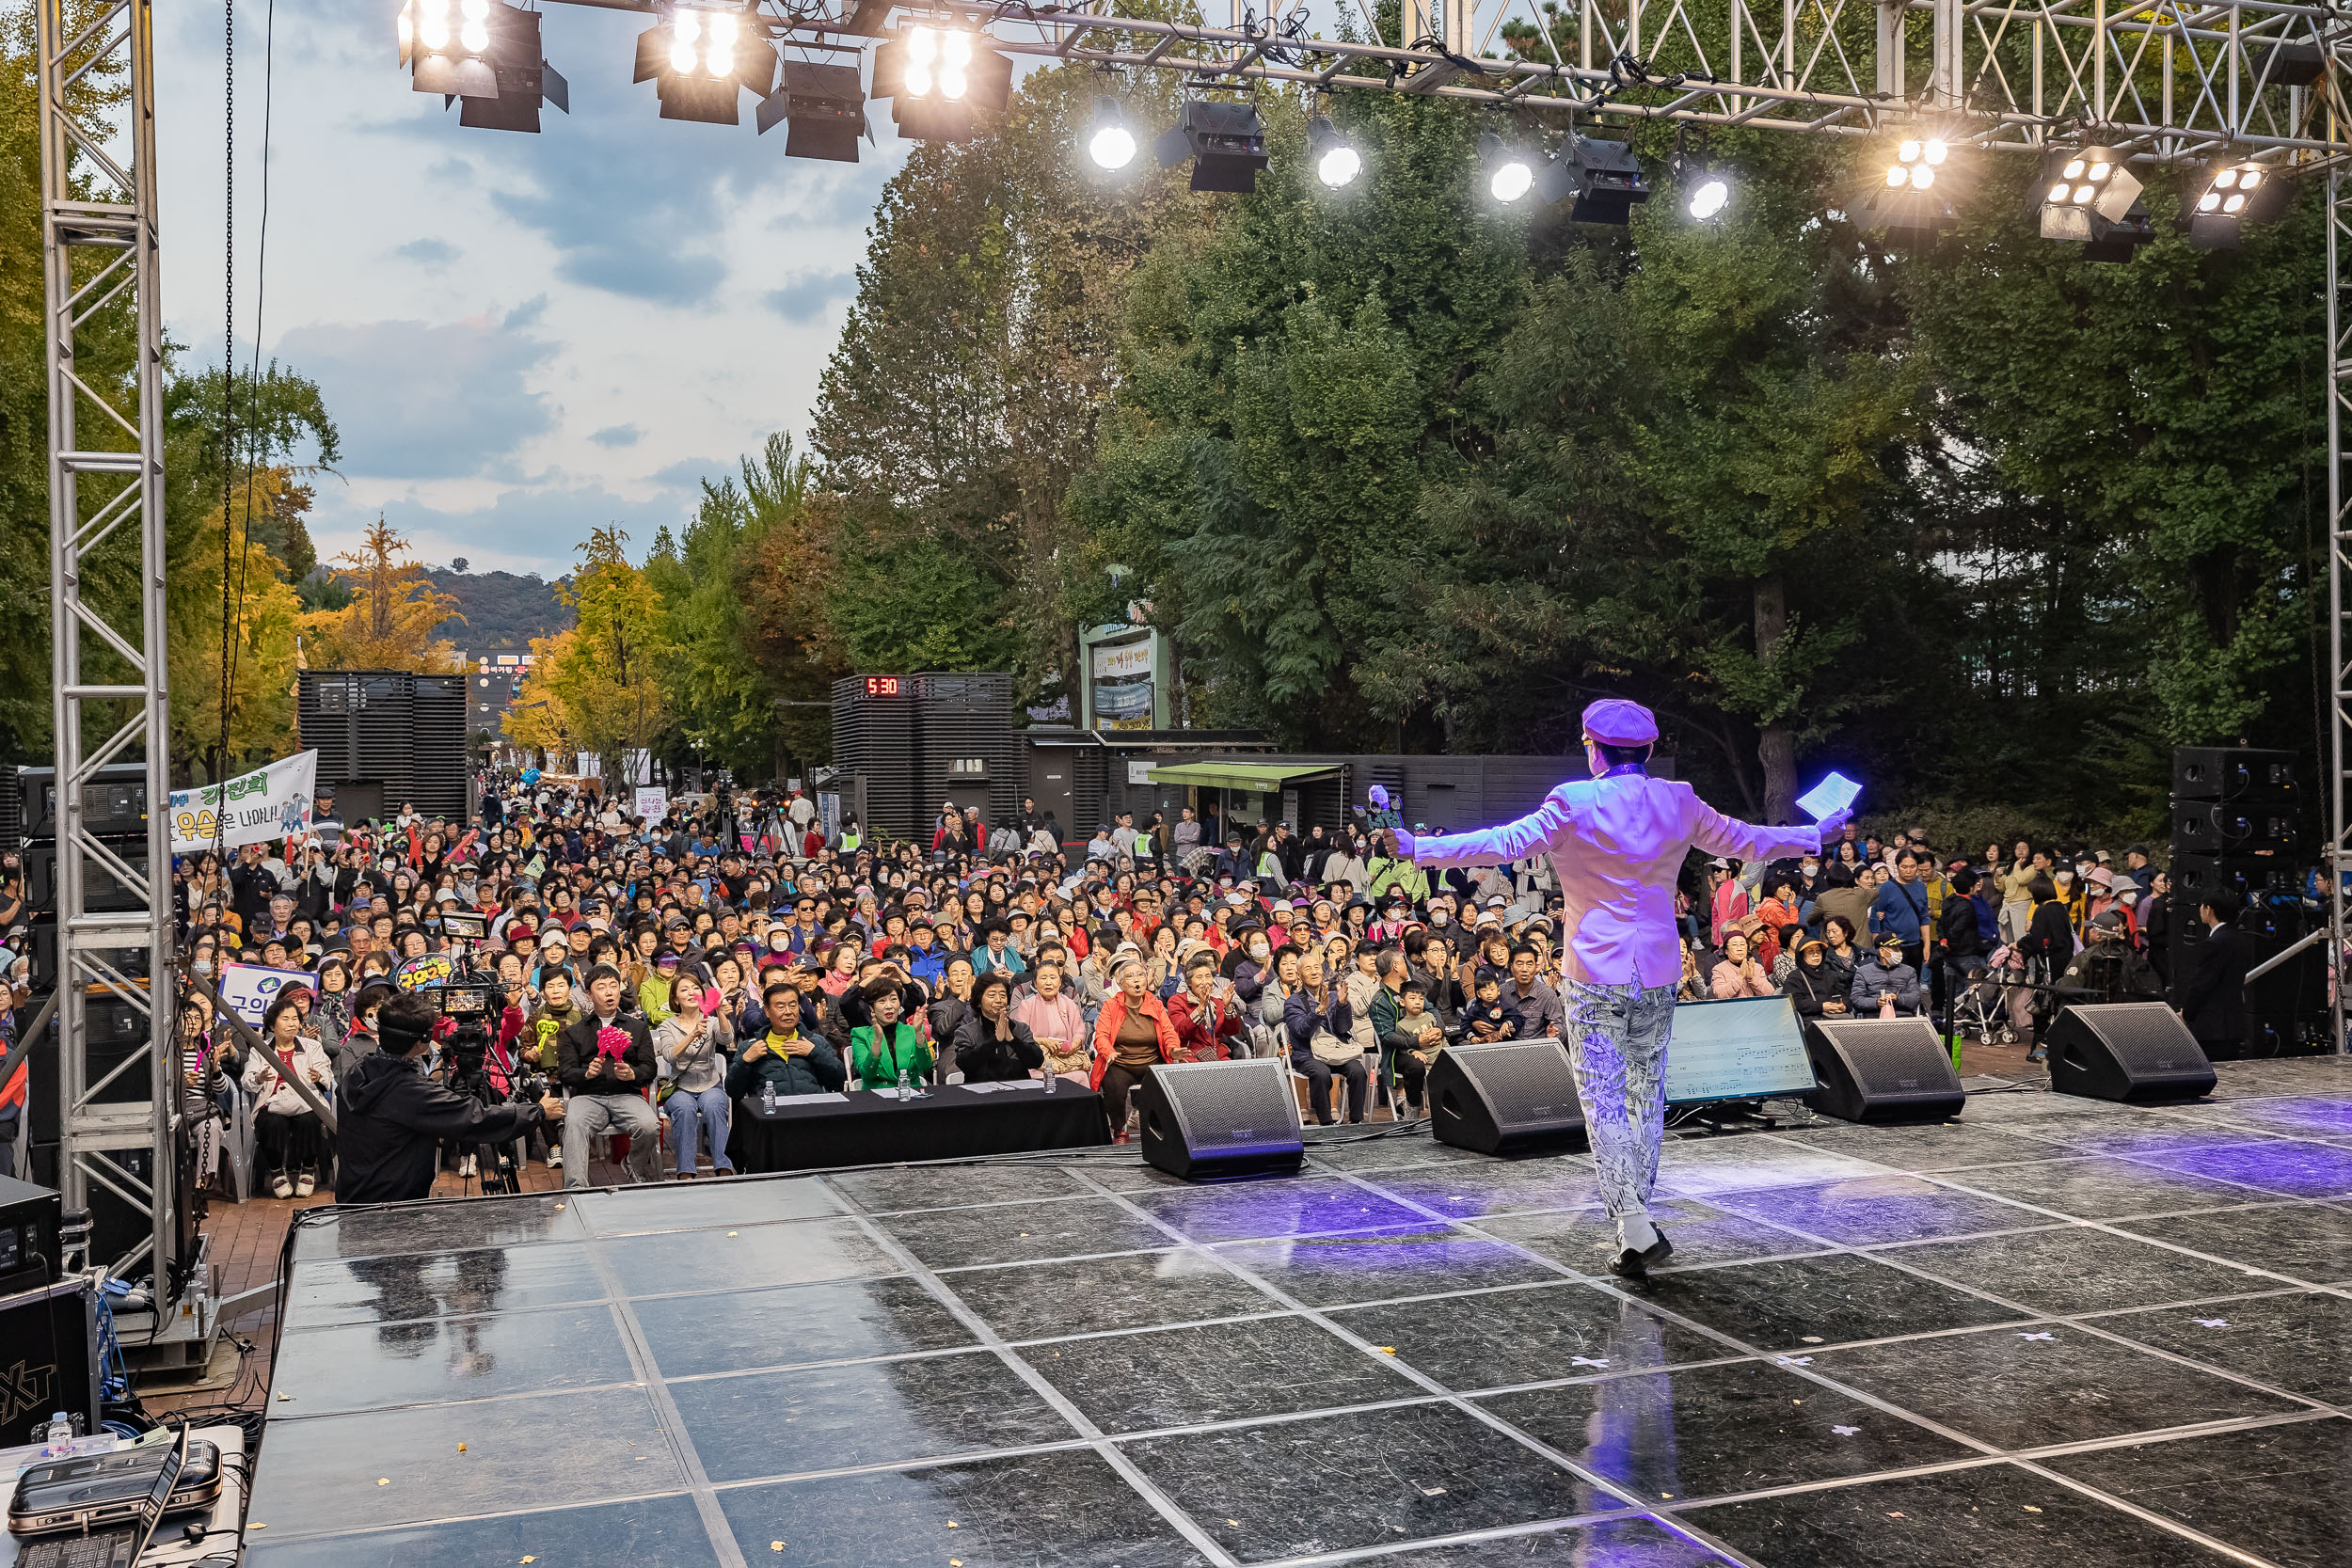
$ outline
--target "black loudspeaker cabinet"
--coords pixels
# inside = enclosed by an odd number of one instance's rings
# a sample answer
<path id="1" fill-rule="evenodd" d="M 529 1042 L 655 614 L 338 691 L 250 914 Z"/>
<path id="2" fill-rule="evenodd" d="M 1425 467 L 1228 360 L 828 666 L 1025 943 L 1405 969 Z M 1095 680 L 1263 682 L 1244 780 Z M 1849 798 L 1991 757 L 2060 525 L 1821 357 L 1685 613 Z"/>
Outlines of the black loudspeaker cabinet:
<path id="1" fill-rule="evenodd" d="M 2290 857 L 2255 854 L 2202 855 L 2182 852 L 2176 843 L 2171 873 L 2174 909 L 2193 923 L 2198 906 L 2224 888 L 2236 895 L 2242 905 L 2282 899 L 2300 900 L 2301 870 Z"/>
<path id="2" fill-rule="evenodd" d="M 1286 1065 L 1277 1058 L 1160 1065 L 1136 1087 L 1144 1158 L 1152 1166 L 1183 1180 L 1195 1180 L 1295 1171 L 1303 1164 L 1304 1147 Z"/>
<path id="3" fill-rule="evenodd" d="M 2201 1097 L 2213 1089 L 2217 1080 L 2205 1053 L 2177 1014 L 2162 1003 L 2073 1005 L 2062 1009 L 2046 1036 L 2052 1088 L 2057 1092 L 2115 1101 L 2144 1103 Z"/>
<path id="4" fill-rule="evenodd" d="M 55 1283 L 59 1264 L 60 1197 L 56 1190 L 0 1175 L 0 1296 Z"/>
<path id="5" fill-rule="evenodd" d="M 96 1432 L 99 1416 L 100 1363 L 96 1292 L 79 1279 L 0 1297 L 0 1346 L 8 1359 L 0 1369 L 0 1449 L 24 1446 L 36 1441 L 35 1433 L 59 1409 L 80 1418 L 83 1432 Z"/>
<path id="6" fill-rule="evenodd" d="M 2292 800 L 2296 784 L 2296 752 L 2240 748 L 2176 748 L 2173 754 L 2173 796 L 2176 800 L 2221 800 L 2260 798 L 2275 802 Z"/>
<path id="7" fill-rule="evenodd" d="M 151 1065 L 136 1059 L 144 1053 L 148 1037 L 148 1019 L 122 998 L 108 994 L 87 996 L 85 1003 L 88 1039 L 85 1083 L 95 1085 L 127 1061 L 133 1064 L 91 1098 L 95 1104 L 137 1103 L 150 1099 Z M 58 1049 L 60 1031 L 54 1023 L 43 1030 L 27 1051 L 30 1135 L 36 1146 L 59 1138 Z"/>
<path id="8" fill-rule="evenodd" d="M 44 994 L 55 988 L 60 979 L 56 927 L 53 917 L 41 917 L 32 924 L 29 960 L 30 986 L 35 994 Z M 149 951 L 143 947 L 109 949 L 107 961 L 125 978 L 136 981 L 149 978 Z"/>
<path id="9" fill-rule="evenodd" d="M 2276 801 L 2238 800 L 2175 801 L 2172 812 L 2172 848 L 2175 856 L 2290 856 L 2296 848 L 2300 838 L 2297 803 L 2291 799 Z"/>
<path id="10" fill-rule="evenodd" d="M 147 896 L 122 881 L 103 862 L 84 854 L 84 906 L 89 912 L 120 912 L 146 909 Z M 23 853 L 28 905 L 35 910 L 53 912 L 58 892 L 57 862 L 60 850 L 55 840 L 28 845 Z M 102 840 L 112 853 L 144 877 L 147 867 L 147 842 L 143 834 L 135 838 L 109 836 Z"/>
<path id="11" fill-rule="evenodd" d="M 1805 1043 L 1820 1086 L 1805 1101 L 1821 1115 L 1854 1122 L 1938 1120 L 1961 1114 L 1966 1100 L 1945 1044 L 1927 1019 L 1806 1021 Z"/>
<path id="12" fill-rule="evenodd" d="M 1489 1154 L 1512 1154 L 1544 1148 L 1585 1147 L 1587 1131 L 1566 1052 L 1554 1038 L 1453 1046 L 1439 1053 L 1430 1069 L 1427 1083 L 1434 1137 L 1442 1144 Z"/>
<path id="13" fill-rule="evenodd" d="M 148 822 L 147 769 L 144 764 L 110 764 L 100 768 L 81 785 L 81 832 L 97 834 L 122 834 L 144 838 Z M 54 838 L 57 835 L 56 773 L 52 768 L 20 769 L 25 836 L 31 839 Z"/>

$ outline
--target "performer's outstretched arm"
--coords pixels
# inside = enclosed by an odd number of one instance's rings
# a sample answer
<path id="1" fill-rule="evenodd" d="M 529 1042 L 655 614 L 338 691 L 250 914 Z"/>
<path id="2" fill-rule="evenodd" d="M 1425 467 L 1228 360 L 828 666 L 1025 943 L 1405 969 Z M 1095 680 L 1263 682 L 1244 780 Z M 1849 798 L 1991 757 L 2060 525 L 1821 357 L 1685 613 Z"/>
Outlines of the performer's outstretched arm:
<path id="1" fill-rule="evenodd" d="M 1692 843 L 1709 854 L 1744 862 L 1766 861 L 1821 851 L 1826 824 L 1769 826 L 1747 823 L 1725 816 L 1693 796 L 1690 832 Z M 1838 826 L 1842 831 L 1843 817 L 1840 814 Z"/>
<path id="2" fill-rule="evenodd" d="M 1570 821 L 1565 805 L 1556 790 L 1531 815 L 1499 826 L 1462 833 L 1417 837 L 1398 829 L 1395 833 L 1399 855 L 1422 866 L 1436 869 L 1510 863 L 1549 849 Z"/>

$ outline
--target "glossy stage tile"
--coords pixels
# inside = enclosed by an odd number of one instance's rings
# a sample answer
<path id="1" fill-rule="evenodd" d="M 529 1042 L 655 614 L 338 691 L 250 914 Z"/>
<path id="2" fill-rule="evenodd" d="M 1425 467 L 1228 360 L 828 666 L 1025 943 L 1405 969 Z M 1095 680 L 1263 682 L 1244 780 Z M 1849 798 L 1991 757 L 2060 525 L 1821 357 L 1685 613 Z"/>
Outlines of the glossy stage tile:
<path id="1" fill-rule="evenodd" d="M 913 1278 L 901 1276 L 640 1300 L 633 1308 L 659 1372 L 668 1378 L 958 1348 L 977 1342 L 946 1305 Z"/>
<path id="2" fill-rule="evenodd" d="M 1366 1172 L 1452 1164 L 1480 1164 L 1492 1161 L 1495 1157 L 1441 1144 L 1425 1132 L 1350 1141 L 1308 1138 L 1310 1164 L 1331 1169 Z"/>
<path id="3" fill-rule="evenodd" d="M 580 1215 L 594 1234 L 612 1236 L 668 1229 L 763 1224 L 775 1221 L 821 1217 L 848 1212 L 848 1206 L 818 1179 L 805 1177 L 750 1177 L 718 1180 L 590 1189 L 574 1195 Z"/>
<path id="4" fill-rule="evenodd" d="M 1244 1562 L 1317 1553 L 1581 1514 L 1616 1506 L 1617 1498 L 1452 1405 L 1419 1405 L 1134 1441 L 1123 1448 L 1144 1474 L 1226 1550 Z"/>
<path id="5" fill-rule="evenodd" d="M 419 1407 L 297 1420 L 273 1419 L 257 1469 L 248 1519 L 268 1527 L 250 1539 L 262 1541 L 661 1493 L 682 1489 L 686 1475 L 642 1387 L 613 1387 L 542 1397 Z M 436 1555 L 411 1560 L 458 1561 Z"/>
<path id="6" fill-rule="evenodd" d="M 1670 1143 L 1661 1155 L 1658 1190 L 1668 1196 L 1692 1196 L 1883 1176 L 1887 1168 L 1876 1163 L 1764 1134 Z"/>
<path id="7" fill-rule="evenodd" d="M 1211 1249 L 1214 1256 L 1308 1306 L 1328 1306 L 1559 1278 L 1559 1271 L 1506 1243 L 1469 1236 L 1423 1221 L 1410 1228 L 1226 1243 Z"/>
<path id="8" fill-rule="evenodd" d="M 2352 1101 L 2324 1097 L 2288 1096 L 2280 1098 L 2222 1101 L 2199 1109 L 2201 1120 L 2223 1122 L 2254 1130 L 2294 1136 L 2336 1140 L 2352 1139 Z"/>
<path id="9" fill-rule="evenodd" d="M 1563 1157 L 1515 1164 L 1498 1162 L 1483 1164 L 1461 1164 L 1411 1170 L 1367 1172 L 1364 1178 L 1393 1197 L 1450 1217 L 1470 1218 L 1508 1212 L 1581 1207 L 1596 1200 L 1596 1179 L 1589 1159 Z"/>
<path id="10" fill-rule="evenodd" d="M 2026 1314 L 1853 1254 L 1832 1254 L 1654 1275 L 1632 1291 L 1650 1305 L 1689 1318 L 1759 1351 L 1804 1354 L 1815 1346 L 2014 1321 Z"/>
<path id="11" fill-rule="evenodd" d="M 2277 1387 L 2342 1407 L 2352 1407 L 2352 1299 L 2331 1293 L 2301 1292 L 2233 1302 L 2207 1307 L 2171 1308 L 2097 1319 L 2101 1329 Z"/>
<path id="12" fill-rule="evenodd" d="M 1427 1390 L 1398 1372 L 1391 1357 L 1362 1352 L 1305 1317 L 1284 1317 L 1069 1340 L 1023 1348 L 1019 1354 L 1104 1432 L 1117 1433 L 1283 1415 L 1379 1402 L 1427 1397 Z"/>
<path id="13" fill-rule="evenodd" d="M 272 1375 L 273 1394 L 289 1396 L 280 1407 L 286 1414 L 307 1416 L 409 1403 L 438 1403 L 510 1394 L 631 1381 L 634 1376 L 620 1324 L 610 1306 L 596 1303 L 478 1317 L 428 1318 L 378 1324 L 289 1330 L 280 1336 Z"/>
<path id="14" fill-rule="evenodd" d="M 475 1315 L 601 1299 L 605 1291 L 586 1244 L 574 1243 L 521 1245 L 299 1262 L 294 1265 L 285 1311 L 292 1320 L 309 1325 L 405 1322 L 457 1314 Z"/>
<path id="15" fill-rule="evenodd" d="M 2274 1288 L 2276 1283 L 2228 1265 L 2207 1261 L 2122 1236 L 2078 1226 L 2012 1235 L 1926 1243 L 1889 1250 L 1888 1257 L 1909 1267 L 2014 1301 L 2038 1312 L 2073 1313 L 2228 1295 Z"/>
<path id="16" fill-rule="evenodd" d="M 1342 1328 L 1375 1345 L 1392 1347 L 1400 1360 L 1457 1392 L 1718 1358 L 1739 1354 L 1711 1338 L 1659 1317 L 1634 1302 L 1580 1283 L 1562 1284 L 1337 1310 L 1330 1315 Z"/>
<path id="17" fill-rule="evenodd" d="M 342 1208 L 310 1212 L 294 1227 L 294 1255 L 296 1259 L 368 1256 L 387 1252 L 434 1251 L 580 1239 L 586 1233 L 567 1196 L 551 1194 L 520 1197 L 444 1201 L 414 1206 Z"/>
<path id="18" fill-rule="evenodd" d="M 1690 1499 L 1965 1459 L 1973 1450 L 1915 1423 L 1763 1361 L 1641 1374 L 1489 1398 L 1479 1402 L 1510 1423 L 1654 1506 L 1675 1506 Z"/>
<path id="19" fill-rule="evenodd" d="M 2119 1221 L 2122 1229 L 2224 1259 L 2281 1274 L 2304 1282 L 2321 1284 L 2352 1281 L 2352 1210 L 2331 1205 L 2296 1202 L 2201 1214 Z"/>
<path id="20" fill-rule="evenodd" d="M 1211 1242 L 1368 1230 L 1380 1227 L 1428 1224 L 1424 1216 L 1343 1179 L 1311 1177 L 1196 1187 L 1136 1196 L 1134 1202 L 1190 1240 Z"/>
<path id="21" fill-rule="evenodd" d="M 1932 1338 L 1834 1352 L 1814 1356 L 1811 1370 L 1983 1442 L 2010 1450 L 2096 1439 L 2205 1422 L 2285 1414 L 2297 1408 L 2293 1402 L 2093 1335 L 2072 1324 L 2046 1324 Z"/>
<path id="22" fill-rule="evenodd" d="M 2184 1173 L 2239 1182 L 2284 1196 L 2327 1197 L 2352 1195 L 2352 1148 L 2296 1140 L 2267 1140 L 2256 1143 L 2194 1149 L 2146 1157 L 2153 1163 Z"/>
<path id="23" fill-rule="evenodd" d="M 1901 1171 L 1927 1172 L 2045 1159 L 2053 1152 L 2047 1145 L 1986 1127 L 1948 1123 L 1913 1126 L 1873 1127 L 1840 1125 L 1789 1132 L 1781 1135 L 1834 1154 L 1878 1163 Z"/>
<path id="24" fill-rule="evenodd" d="M 2122 1121 L 2145 1118 L 2146 1111 L 2119 1103 L 2039 1091 L 1972 1093 L 1963 1111 L 1964 1125 L 1982 1127 L 1988 1125 L 2021 1133 L 2032 1131 L 2026 1124 L 2057 1118 L 2086 1119 L 2108 1116 Z"/>
<path id="25" fill-rule="evenodd" d="M 2012 1465 L 1999 1464 L 1691 1510 L 1687 1523 L 1771 1568 L 2218 1568 L 2237 1561 L 2090 1497 Z"/>
<path id="26" fill-rule="evenodd" d="M 1776 1187 L 1760 1192 L 1719 1193 L 1708 1200 L 1720 1208 L 1831 1242 L 1860 1245 L 1970 1234 L 2048 1223 L 2046 1218 L 2010 1205 L 1932 1183 L 1918 1176 L 1883 1173 L 1820 1184 Z"/>
<path id="27" fill-rule="evenodd" d="M 851 1220 L 793 1222 L 618 1237 L 596 1243 L 625 1294 L 634 1296 L 751 1288 L 897 1273 L 900 1267 Z"/>
<path id="28" fill-rule="evenodd" d="M 827 1177 L 828 1183 L 866 1212 L 874 1213 L 1019 1201 L 1035 1201 L 1081 1196 L 1089 1191 L 1081 1181 L 1057 1166 L 995 1166 L 979 1164 L 927 1168 L 894 1168 L 854 1172 Z"/>
<path id="29" fill-rule="evenodd" d="M 1009 1339 L 1025 1339 L 1230 1317 L 1280 1309 L 1278 1303 L 1209 1257 L 1188 1249 L 951 1272 L 940 1278 L 1001 1336 Z"/>
<path id="30" fill-rule="evenodd" d="M 2107 1157 L 2089 1157 L 1947 1173 L 1947 1181 L 2070 1217 L 2094 1219 L 2232 1206 L 2259 1200 L 2262 1196 L 2244 1187 L 2170 1172 L 2136 1162 Z"/>
<path id="31" fill-rule="evenodd" d="M 2188 1117 L 2142 1114 L 2122 1118 L 2107 1116 L 2055 1117 L 2023 1127 L 2020 1132 L 2053 1143 L 2060 1152 L 2143 1158 L 2198 1148 L 2226 1147 L 2245 1143 L 2251 1135 L 2242 1130 Z"/>
<path id="32" fill-rule="evenodd" d="M 799 1568 L 1201 1568 L 1208 1560 L 1167 1520 L 1135 1494 L 1099 1453 L 1078 1449 L 1040 1455 L 990 1459 L 722 1490 L 718 1501 L 748 1563 L 782 1562 Z"/>
<path id="33" fill-rule="evenodd" d="M 2042 1461 L 2050 1469 L 2286 1568 L 2341 1568 L 2352 1560 L 2352 1492 L 2344 1483 L 2352 1472 L 2352 1420 L 2334 1418 L 2067 1454 Z"/>
<path id="34" fill-rule="evenodd" d="M 671 1496 L 503 1514 L 422 1528 L 396 1528 L 367 1533 L 281 1540 L 275 1528 L 250 1537 L 242 1561 L 272 1568 L 415 1568 L 418 1563 L 514 1564 L 529 1558 L 550 1566 L 623 1561 L 636 1568 L 716 1568 L 720 1559 L 691 1496 Z"/>
<path id="35" fill-rule="evenodd" d="M 1649 1209 L 1655 1224 L 1672 1239 L 1675 1251 L 1668 1269 L 1683 1269 L 1763 1257 L 1824 1250 L 1825 1243 L 1809 1241 L 1698 1199 L 1654 1199 Z M 1588 1275 L 1601 1275 L 1620 1249 L 1614 1226 L 1597 1205 L 1558 1212 L 1498 1216 L 1478 1222 L 1479 1230 L 1523 1246 Z"/>
<path id="36" fill-rule="evenodd" d="M 1406 1551 L 1361 1560 L 1367 1568 L 1732 1568 L 1732 1560 L 1689 1536 L 1678 1534 L 1653 1518 L 1636 1516 L 1522 1532 L 1465 1543 Z"/>
<path id="37" fill-rule="evenodd" d="M 953 1268 L 1165 1247 L 1171 1240 L 1159 1228 L 1135 1216 L 1113 1198 L 1089 1197 L 893 1216 L 875 1222 L 928 1267 Z"/>
<path id="38" fill-rule="evenodd" d="M 707 1474 L 717 1482 L 906 1462 L 1067 1440 L 1076 1434 L 1022 1377 L 992 1353 L 978 1352 L 790 1371 L 758 1373 L 671 1383 L 668 1387 Z"/>

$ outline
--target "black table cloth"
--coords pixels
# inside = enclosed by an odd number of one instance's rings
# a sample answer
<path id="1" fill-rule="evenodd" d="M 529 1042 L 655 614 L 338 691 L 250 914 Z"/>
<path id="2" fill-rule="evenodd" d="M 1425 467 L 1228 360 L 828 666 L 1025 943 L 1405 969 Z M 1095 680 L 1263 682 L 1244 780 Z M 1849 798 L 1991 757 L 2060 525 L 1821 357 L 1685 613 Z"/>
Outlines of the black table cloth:
<path id="1" fill-rule="evenodd" d="M 946 1159 L 1106 1144 L 1110 1137 L 1101 1095 L 1064 1081 L 1052 1095 L 1037 1087 L 977 1092 L 962 1085 L 933 1087 L 927 1098 L 902 1102 L 891 1092 L 851 1091 L 842 1100 L 798 1096 L 780 1100 L 772 1116 L 763 1112 L 756 1097 L 736 1101 L 728 1152 L 738 1169 L 749 1173 Z"/>

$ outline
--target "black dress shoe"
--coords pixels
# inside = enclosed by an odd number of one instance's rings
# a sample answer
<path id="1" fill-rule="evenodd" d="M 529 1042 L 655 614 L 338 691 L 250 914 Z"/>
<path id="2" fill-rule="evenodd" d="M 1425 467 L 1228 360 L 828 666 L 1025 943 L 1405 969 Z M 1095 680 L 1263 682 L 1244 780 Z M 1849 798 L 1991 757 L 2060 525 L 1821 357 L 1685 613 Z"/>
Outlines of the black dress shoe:
<path id="1" fill-rule="evenodd" d="M 1627 1248 L 1608 1263 L 1608 1272 L 1613 1275 L 1632 1279 L 1647 1278 L 1647 1270 L 1644 1259 L 1645 1254 Z"/>
<path id="2" fill-rule="evenodd" d="M 1672 1257 L 1674 1249 L 1672 1244 L 1661 1230 L 1653 1245 L 1639 1255 L 1645 1270 L 1661 1265 Z"/>

